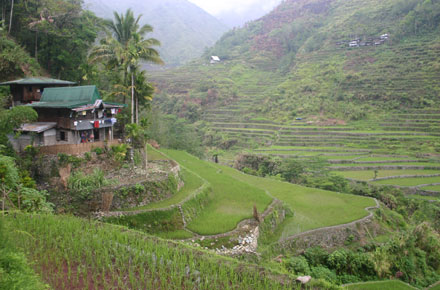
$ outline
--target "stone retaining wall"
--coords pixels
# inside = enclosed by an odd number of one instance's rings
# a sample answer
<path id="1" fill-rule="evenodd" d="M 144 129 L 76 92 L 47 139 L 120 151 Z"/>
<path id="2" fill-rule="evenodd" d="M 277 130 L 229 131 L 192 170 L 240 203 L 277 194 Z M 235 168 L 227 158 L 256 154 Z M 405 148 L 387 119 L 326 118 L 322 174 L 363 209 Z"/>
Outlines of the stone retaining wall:
<path id="1" fill-rule="evenodd" d="M 301 233 L 287 238 L 280 241 L 280 246 L 299 252 L 310 247 L 319 246 L 326 248 L 332 248 L 344 245 L 345 242 L 359 241 L 369 237 L 379 235 L 381 227 L 373 221 L 373 214 L 371 211 L 368 216 L 350 223 L 346 224 L 321 228 Z M 377 200 L 375 200 L 376 206 L 367 208 L 367 210 L 371 210 L 379 208 L 379 204 Z"/>

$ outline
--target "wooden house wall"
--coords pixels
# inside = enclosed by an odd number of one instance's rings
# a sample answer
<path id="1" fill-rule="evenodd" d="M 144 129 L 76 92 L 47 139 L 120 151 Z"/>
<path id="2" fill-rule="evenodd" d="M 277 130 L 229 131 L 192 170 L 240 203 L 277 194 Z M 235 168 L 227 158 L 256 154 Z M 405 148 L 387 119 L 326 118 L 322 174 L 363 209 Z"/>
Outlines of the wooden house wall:
<path id="1" fill-rule="evenodd" d="M 71 110 L 67 109 L 61 109 L 41 108 L 36 108 L 36 110 L 38 114 L 38 121 L 41 122 L 56 122 L 57 124 L 57 128 L 69 129 L 73 129 L 74 128 L 73 123 L 74 120 L 70 118 L 70 114 Z"/>
<path id="2" fill-rule="evenodd" d="M 18 85 L 14 85 L 12 86 L 11 87 L 11 92 L 13 96 L 14 102 L 27 103 L 28 103 L 41 100 L 41 94 L 43 89 L 44 88 L 40 86 L 26 85 L 28 86 Z"/>

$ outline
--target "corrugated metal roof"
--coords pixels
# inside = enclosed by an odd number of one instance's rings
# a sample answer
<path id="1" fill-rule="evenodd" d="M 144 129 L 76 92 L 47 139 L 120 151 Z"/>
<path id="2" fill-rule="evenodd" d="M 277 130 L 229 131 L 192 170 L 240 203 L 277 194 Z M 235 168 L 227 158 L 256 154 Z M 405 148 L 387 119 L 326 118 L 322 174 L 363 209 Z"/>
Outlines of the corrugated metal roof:
<path id="1" fill-rule="evenodd" d="M 0 83 L 0 86 L 12 85 L 16 84 L 17 85 L 74 85 L 77 83 L 63 80 L 54 79 L 43 77 L 34 77 L 32 78 L 27 78 L 11 81 Z"/>
<path id="2" fill-rule="evenodd" d="M 39 108 L 70 108 L 70 109 L 82 106 L 94 104 L 97 100 L 101 98 L 97 89 L 96 86 L 81 86 L 77 87 L 69 87 L 47 88 L 45 89 L 41 98 L 40 102 L 36 102 L 29 105 L 29 106 Z"/>
<path id="3" fill-rule="evenodd" d="M 43 132 L 56 127 L 57 123 L 55 122 L 38 122 L 36 123 L 28 123 L 24 124 L 20 127 L 19 131 L 30 132 L 42 133 Z"/>

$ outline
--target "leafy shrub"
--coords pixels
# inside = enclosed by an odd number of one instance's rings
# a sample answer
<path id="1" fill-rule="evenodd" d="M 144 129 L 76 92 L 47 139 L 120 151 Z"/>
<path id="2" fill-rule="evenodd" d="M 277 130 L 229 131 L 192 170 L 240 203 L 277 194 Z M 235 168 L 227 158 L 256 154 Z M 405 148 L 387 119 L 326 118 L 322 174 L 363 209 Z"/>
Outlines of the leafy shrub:
<path id="1" fill-rule="evenodd" d="M 62 167 L 67 166 L 65 165 L 71 164 L 73 168 L 76 168 L 80 166 L 83 161 L 84 160 L 80 158 L 72 155 L 70 155 L 63 153 L 59 153 L 58 155 L 59 165 Z"/>
<path id="2" fill-rule="evenodd" d="M 68 181 L 68 189 L 73 193 L 77 195 L 82 199 L 86 200 L 91 198 L 92 193 L 96 190 L 104 186 L 112 184 L 110 180 L 106 179 L 103 171 L 99 169 L 95 169 L 92 174 L 86 174 L 81 171 L 76 172 L 72 174 Z"/>
<path id="3" fill-rule="evenodd" d="M 139 195 L 143 193 L 144 191 L 145 193 L 145 187 L 141 184 L 136 184 L 133 188 L 133 192 L 135 195 Z"/>
<path id="4" fill-rule="evenodd" d="M 322 248 L 320 247 L 312 247 L 314 248 L 309 248 L 305 251 L 304 255 L 306 258 L 310 266 L 311 265 L 312 266 L 327 265 L 327 261 L 329 254 L 329 253 Z"/>
<path id="5" fill-rule="evenodd" d="M 53 204 L 46 201 L 47 191 L 39 191 L 35 189 L 23 187 L 19 192 L 20 197 L 21 209 L 30 212 L 44 212 L 49 213 L 53 211 Z"/>
<path id="6" fill-rule="evenodd" d="M 311 270 L 311 276 L 314 278 L 319 279 L 323 279 L 327 281 L 332 283 L 336 283 L 337 282 L 337 278 L 336 274 L 327 268 L 322 266 L 317 266 L 319 267 L 312 267 Z"/>
<path id="7" fill-rule="evenodd" d="M 104 153 L 104 149 L 100 147 L 95 147 L 97 148 L 93 148 L 92 151 L 93 152 L 97 154 L 98 155 L 102 155 Z"/>
<path id="8" fill-rule="evenodd" d="M 11 157 L 5 156 L 1 156 L 0 154 L 0 184 L 1 184 L 7 187 L 14 187 L 18 184 L 19 180 L 19 177 L 18 170 L 15 164 L 15 160 Z"/>
<path id="9" fill-rule="evenodd" d="M 110 156 L 111 155 L 113 159 L 113 160 L 119 163 L 121 163 L 126 159 L 127 153 L 129 146 L 128 144 L 121 144 L 119 145 L 115 145 L 111 146 Z"/>
<path id="10" fill-rule="evenodd" d="M 86 152 L 84 155 L 85 160 L 90 161 L 92 160 L 92 156 L 90 152 Z"/>
<path id="11" fill-rule="evenodd" d="M 289 259 L 286 263 L 286 265 L 287 269 L 288 269 L 296 274 L 301 275 L 309 274 L 310 273 L 310 269 L 307 261 L 303 256 L 299 256 L 297 257 L 293 257 Z"/>
<path id="12" fill-rule="evenodd" d="M 8 249 L 0 249 L 0 289 L 17 289 L 26 290 L 49 289 L 49 287 L 41 282 L 38 277 L 33 271 L 31 267 L 28 264 L 24 254 L 19 252 L 12 251 Z"/>

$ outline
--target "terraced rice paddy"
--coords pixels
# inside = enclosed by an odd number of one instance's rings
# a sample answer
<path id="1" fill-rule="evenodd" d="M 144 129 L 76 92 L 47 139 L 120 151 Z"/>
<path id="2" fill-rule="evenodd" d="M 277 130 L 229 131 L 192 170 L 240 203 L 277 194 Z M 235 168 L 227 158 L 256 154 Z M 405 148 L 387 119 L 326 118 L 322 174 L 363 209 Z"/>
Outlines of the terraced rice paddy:
<path id="1" fill-rule="evenodd" d="M 164 152 L 184 167 L 198 174 L 212 185 L 212 192 L 209 203 L 200 215 L 188 224 L 189 229 L 199 234 L 205 235 L 209 235 L 227 232 L 233 230 L 240 221 L 252 217 L 253 211 L 253 206 L 256 205 L 259 212 L 263 212 L 273 199 L 267 195 L 264 190 L 247 183 L 238 180 L 224 173 L 220 167 L 205 161 L 202 161 L 191 155 L 180 151 L 168 150 L 164 150 Z"/>
<path id="2" fill-rule="evenodd" d="M 394 185 L 407 187 L 411 187 L 423 185 L 428 184 L 428 185 L 437 183 L 440 184 L 440 177 L 427 177 L 423 178 L 419 177 L 414 177 L 416 178 L 400 178 L 385 180 L 374 181 L 375 184 L 390 185 Z"/>
<path id="3" fill-rule="evenodd" d="M 220 119 L 220 112 L 224 113 L 233 108 L 241 108 L 241 114 L 232 114 L 221 121 L 213 121 L 212 126 L 217 132 L 228 135 L 230 139 L 243 140 L 243 147 L 258 145 L 258 149 L 242 151 L 262 155 L 304 159 L 317 157 L 328 161 L 330 169 L 347 178 L 368 181 L 375 177 L 374 170 L 378 170 L 378 178 L 409 175 L 413 176 L 440 174 L 440 109 L 422 110 L 413 109 L 395 113 L 388 116 L 370 120 L 341 125 L 318 125 L 315 118 L 297 120 L 293 120 L 288 124 L 278 123 L 262 119 L 257 122 L 246 118 L 246 114 L 252 114 L 252 107 L 259 99 L 245 98 L 240 100 L 237 106 L 233 104 L 216 110 L 208 113 L 210 120 Z M 437 179 L 429 179 L 429 177 L 420 177 L 407 180 L 394 179 L 385 181 L 376 181 L 375 184 L 386 184 L 404 186 L 414 186 L 435 183 Z M 228 160 L 227 164 L 232 164 L 233 160 Z M 419 154 L 432 153 L 425 156 Z"/>
<path id="4" fill-rule="evenodd" d="M 437 185 L 433 186 L 428 186 L 422 187 L 423 190 L 432 191 L 436 191 L 440 192 L 440 185 Z"/>
<path id="5" fill-rule="evenodd" d="M 332 164 L 330 168 L 334 168 L 338 169 L 349 167 L 364 167 L 368 168 L 373 167 L 378 167 L 376 168 L 388 166 L 389 167 L 393 166 L 396 167 L 401 167 L 403 168 L 401 169 L 406 169 L 402 167 L 411 167 L 430 168 L 439 168 L 440 170 L 440 163 L 435 163 L 422 161 L 420 162 L 397 162 L 399 163 L 394 162 L 374 163 L 370 163 L 360 162 L 352 163 Z"/>
<path id="6" fill-rule="evenodd" d="M 345 286 L 345 289 L 352 290 L 350 289 L 357 290 L 405 290 L 418 289 L 410 285 L 397 280 L 393 281 L 380 281 L 376 282 L 356 283 Z"/>
<path id="7" fill-rule="evenodd" d="M 376 174 L 374 170 L 359 170 L 357 171 L 335 171 L 332 173 L 351 179 L 364 181 L 373 180 L 375 177 L 378 178 L 397 176 L 402 176 L 423 175 L 440 174 L 440 170 L 378 170 Z"/>
<path id="8" fill-rule="evenodd" d="M 203 234 L 212 234 L 224 232 L 233 229 L 240 220 L 251 217 L 253 204 L 256 204 L 260 212 L 264 211 L 265 207 L 271 203 L 273 197 L 285 202 L 294 212 L 294 216 L 286 223 L 282 237 L 286 237 L 312 229 L 346 223 L 365 217 L 368 213 L 364 208 L 376 205 L 374 199 L 316 189 L 308 188 L 275 180 L 246 175 L 232 168 L 202 161 L 186 153 L 172 150 L 163 151 L 184 167 L 196 172 L 210 183 L 213 189 L 212 197 L 209 204 L 197 218 L 188 225 L 191 230 Z"/>
<path id="9" fill-rule="evenodd" d="M 167 241 L 125 228 L 70 216 L 44 215 L 28 215 L 17 213 L 3 217 L 8 240 L 25 253 L 35 270 L 52 289 L 203 289 L 228 289 L 232 288 L 243 289 L 292 289 L 291 282 L 293 278 L 252 264 L 241 263 L 236 260 L 220 256 L 190 247 L 182 243 Z"/>
<path id="10" fill-rule="evenodd" d="M 181 177 L 184 182 L 184 187 L 170 198 L 162 201 L 149 204 L 145 206 L 126 209 L 128 211 L 132 211 L 145 210 L 166 208 L 179 203 L 192 194 L 199 188 L 203 185 L 204 181 L 197 176 L 193 173 L 183 168 L 181 171 Z"/>

